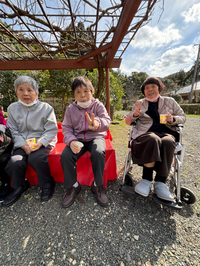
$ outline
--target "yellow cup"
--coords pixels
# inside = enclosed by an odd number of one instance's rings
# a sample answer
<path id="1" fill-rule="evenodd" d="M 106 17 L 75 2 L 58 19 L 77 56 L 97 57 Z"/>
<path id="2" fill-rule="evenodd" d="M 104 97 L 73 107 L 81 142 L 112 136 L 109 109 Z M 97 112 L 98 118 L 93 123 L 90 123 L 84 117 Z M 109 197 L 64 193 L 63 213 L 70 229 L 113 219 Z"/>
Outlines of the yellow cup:
<path id="1" fill-rule="evenodd" d="M 30 139 L 27 139 L 26 141 L 29 146 L 30 147 L 34 148 L 37 147 L 33 144 L 36 143 L 36 139 L 34 138 Z"/>
<path id="2" fill-rule="evenodd" d="M 162 124 L 166 124 L 167 123 L 166 118 L 167 115 L 165 114 L 160 114 L 160 123 Z"/>

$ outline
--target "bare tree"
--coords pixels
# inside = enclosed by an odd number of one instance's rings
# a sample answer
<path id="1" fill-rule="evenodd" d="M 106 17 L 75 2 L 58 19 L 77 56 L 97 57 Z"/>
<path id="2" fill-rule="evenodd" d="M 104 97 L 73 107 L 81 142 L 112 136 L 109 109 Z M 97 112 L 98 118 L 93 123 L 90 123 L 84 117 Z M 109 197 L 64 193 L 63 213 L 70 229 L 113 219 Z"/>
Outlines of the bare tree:
<path id="1" fill-rule="evenodd" d="M 0 60 L 4 61 L 15 60 L 49 60 L 78 59 L 94 51 L 100 49 L 92 58 L 96 61 L 99 73 L 99 81 L 97 93 L 97 97 L 101 94 L 104 83 L 104 68 L 102 61 L 106 58 L 116 30 L 119 25 L 121 14 L 127 1 L 121 0 L 108 0 L 105 7 L 101 5 L 101 1 L 77 0 L 54 0 L 50 1 L 46 0 L 0 0 L 0 43 L 1 47 L 0 54 Z M 124 34 L 123 48 L 118 58 L 121 58 L 128 45 L 132 40 L 139 29 L 148 23 L 153 13 L 154 5 L 161 0 L 140 0 L 140 5 L 132 22 L 128 29 Z M 105 50 L 100 48 L 105 46 Z"/>

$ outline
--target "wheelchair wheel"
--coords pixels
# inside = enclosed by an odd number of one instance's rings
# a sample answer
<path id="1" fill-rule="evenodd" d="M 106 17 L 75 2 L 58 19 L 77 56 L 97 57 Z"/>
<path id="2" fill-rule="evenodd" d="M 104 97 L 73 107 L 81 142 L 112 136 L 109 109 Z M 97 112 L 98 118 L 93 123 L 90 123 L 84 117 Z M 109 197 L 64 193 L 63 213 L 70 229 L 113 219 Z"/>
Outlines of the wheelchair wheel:
<path id="1" fill-rule="evenodd" d="M 132 177 L 130 173 L 127 173 L 125 177 L 125 185 L 133 187 L 134 185 Z"/>
<path id="2" fill-rule="evenodd" d="M 193 192 L 187 188 L 183 187 L 181 187 L 181 200 L 187 204 L 194 204 L 196 202 L 196 198 Z"/>

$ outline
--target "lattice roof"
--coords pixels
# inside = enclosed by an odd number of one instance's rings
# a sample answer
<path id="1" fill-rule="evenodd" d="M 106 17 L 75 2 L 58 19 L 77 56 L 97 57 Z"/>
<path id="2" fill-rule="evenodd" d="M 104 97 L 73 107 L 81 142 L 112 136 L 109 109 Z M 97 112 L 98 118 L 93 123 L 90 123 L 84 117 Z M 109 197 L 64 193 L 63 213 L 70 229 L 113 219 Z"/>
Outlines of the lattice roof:
<path id="1" fill-rule="evenodd" d="M 152 14 L 154 5 L 159 0 L 41 0 L 0 0 L 0 70 L 25 69 L 32 69 L 95 68 L 100 64 L 104 67 L 119 67 L 123 54 L 139 29 L 144 25 L 148 23 L 149 19 Z"/>

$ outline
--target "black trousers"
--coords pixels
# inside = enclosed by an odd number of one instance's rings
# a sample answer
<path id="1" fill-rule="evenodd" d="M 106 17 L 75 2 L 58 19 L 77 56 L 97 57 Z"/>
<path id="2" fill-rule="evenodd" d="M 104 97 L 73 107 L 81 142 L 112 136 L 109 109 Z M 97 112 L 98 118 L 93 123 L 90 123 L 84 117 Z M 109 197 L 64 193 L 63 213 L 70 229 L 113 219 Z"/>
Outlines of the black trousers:
<path id="1" fill-rule="evenodd" d="M 0 156 L 0 177 L 1 181 L 3 184 L 10 183 L 10 178 L 8 174 L 6 173 L 5 168 L 9 159 L 10 159 L 12 150 L 13 148 L 13 143 L 10 143 L 6 149 Z"/>
<path id="2" fill-rule="evenodd" d="M 76 154 L 74 154 L 69 146 L 66 146 L 62 153 L 61 158 L 61 163 L 64 174 L 64 187 L 67 189 L 71 188 L 75 183 L 77 180 L 76 163 L 81 156 L 88 150 L 91 154 L 90 158 L 92 163 L 92 167 L 94 175 L 94 178 L 97 185 L 100 186 L 103 184 L 103 176 L 105 165 L 105 139 L 101 138 L 97 138 L 93 140 L 88 142 L 83 142 L 84 145 L 80 152 Z"/>
<path id="3" fill-rule="evenodd" d="M 16 189 L 17 188 L 22 185 L 25 179 L 26 170 L 28 162 L 32 168 L 36 171 L 38 179 L 38 186 L 42 186 L 47 183 L 51 176 L 49 164 L 48 159 L 48 155 L 51 151 L 51 147 L 50 146 L 46 147 L 42 146 L 39 150 L 32 152 L 28 155 L 24 152 L 24 150 L 20 148 L 16 149 L 7 164 L 5 168 L 6 171 L 12 180 L 12 187 Z"/>

